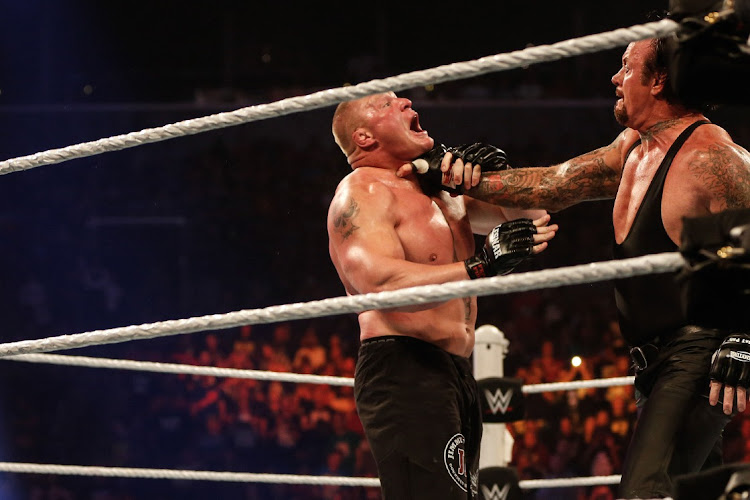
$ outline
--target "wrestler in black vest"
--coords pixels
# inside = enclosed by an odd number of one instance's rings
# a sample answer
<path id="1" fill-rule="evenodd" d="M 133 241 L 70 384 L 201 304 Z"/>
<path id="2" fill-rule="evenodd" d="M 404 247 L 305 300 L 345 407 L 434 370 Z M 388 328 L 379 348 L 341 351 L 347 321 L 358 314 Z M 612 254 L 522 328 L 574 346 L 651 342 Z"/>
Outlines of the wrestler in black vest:
<path id="1" fill-rule="evenodd" d="M 662 273 L 615 280 L 615 296 L 620 322 L 621 333 L 630 346 L 636 346 L 659 341 L 658 337 L 672 334 L 680 327 L 686 324 L 680 301 L 680 292 L 673 273 Z M 702 120 L 694 123 L 684 130 L 670 148 L 651 182 L 627 236 L 621 244 L 614 243 L 614 259 L 621 259 L 665 252 L 678 252 L 678 246 L 671 241 L 664 228 L 661 212 L 663 187 L 665 179 L 674 158 L 687 139 L 698 126 L 710 122 Z M 628 151 L 626 161 L 633 149 L 640 144 L 640 139 Z"/>

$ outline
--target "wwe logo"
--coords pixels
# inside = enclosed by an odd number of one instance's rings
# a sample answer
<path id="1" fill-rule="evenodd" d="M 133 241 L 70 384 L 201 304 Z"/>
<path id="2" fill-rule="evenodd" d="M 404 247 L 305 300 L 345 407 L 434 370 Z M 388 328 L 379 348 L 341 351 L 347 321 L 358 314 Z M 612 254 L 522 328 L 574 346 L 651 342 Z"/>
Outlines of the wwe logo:
<path id="1" fill-rule="evenodd" d="M 501 490 L 497 484 L 493 484 L 491 489 L 484 485 L 481 486 L 482 493 L 484 500 L 506 500 L 510 489 L 510 484 L 505 484 Z"/>
<path id="2" fill-rule="evenodd" d="M 490 408 L 493 414 L 496 414 L 500 410 L 504 415 L 507 411 L 513 395 L 513 388 L 504 393 L 501 389 L 497 389 L 493 395 L 489 390 L 485 390 L 485 395 Z"/>

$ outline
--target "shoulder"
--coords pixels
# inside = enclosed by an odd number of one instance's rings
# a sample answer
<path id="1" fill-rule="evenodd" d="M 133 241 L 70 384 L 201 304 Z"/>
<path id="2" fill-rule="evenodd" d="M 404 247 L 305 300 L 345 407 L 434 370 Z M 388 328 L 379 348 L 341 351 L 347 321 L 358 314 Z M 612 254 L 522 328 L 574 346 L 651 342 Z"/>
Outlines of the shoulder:
<path id="1" fill-rule="evenodd" d="M 734 142 L 729 134 L 719 126 L 712 123 L 697 127 L 681 151 L 686 164 L 693 170 L 700 172 L 706 170 L 716 171 L 724 169 L 735 169 L 746 170 L 750 168 L 750 156 L 747 150 Z"/>
<path id="2" fill-rule="evenodd" d="M 633 146 L 636 142 L 640 140 L 640 134 L 635 130 L 630 128 L 626 128 L 618 135 L 614 142 L 616 143 L 617 147 L 625 152 Z"/>
<path id="3" fill-rule="evenodd" d="M 729 134 L 719 126 L 712 124 L 698 127 L 680 152 L 681 158 L 678 167 L 709 193 L 713 201 L 712 205 L 719 209 L 732 208 L 745 208 L 750 207 L 750 154 L 741 146 L 733 142 Z"/>
<path id="4" fill-rule="evenodd" d="M 367 169 L 361 168 L 352 172 L 342 179 L 337 188 L 333 199 L 333 203 L 353 196 L 371 198 L 378 198 L 383 197 L 387 199 L 394 197 L 392 187 L 388 185 L 380 173 L 373 169 Z"/>
<path id="5" fill-rule="evenodd" d="M 609 145 L 605 146 L 594 152 L 603 164 L 619 174 L 622 170 L 628 158 L 630 152 L 633 147 L 640 139 L 638 132 L 629 128 L 627 128 L 620 132 L 617 136 Z"/>
<path id="6" fill-rule="evenodd" d="M 392 188 L 386 184 L 380 176 L 375 173 L 362 169 L 357 169 L 349 174 L 339 183 L 329 208 L 329 222 L 343 213 L 360 213 L 364 207 L 369 212 L 375 210 L 387 210 L 394 201 L 395 197 Z"/>
<path id="7" fill-rule="evenodd" d="M 623 164 L 626 160 L 629 153 L 640 140 L 640 135 L 635 129 L 625 128 L 617 137 L 613 143 L 613 146 L 617 151 L 622 159 Z"/>

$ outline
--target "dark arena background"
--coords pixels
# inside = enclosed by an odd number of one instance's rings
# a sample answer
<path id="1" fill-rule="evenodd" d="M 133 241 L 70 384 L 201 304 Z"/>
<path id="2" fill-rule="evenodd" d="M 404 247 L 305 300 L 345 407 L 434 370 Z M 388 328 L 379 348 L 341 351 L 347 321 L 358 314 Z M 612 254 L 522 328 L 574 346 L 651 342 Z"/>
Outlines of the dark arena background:
<path id="1" fill-rule="evenodd" d="M 0 341 L 7 342 L 340 296 L 345 294 L 328 256 L 325 215 L 336 184 L 350 169 L 329 133 L 333 106 L 5 175 L 0 180 Z M 508 1 L 486 5 L 391 2 L 341 7 L 286 2 L 190 1 L 120 2 L 7 0 L 0 11 L 0 160 L 351 84 L 650 22 L 667 8 L 666 2 Z M 347 476 L 376 476 L 348 388 L 69 367 L 0 360 L 0 461 L 61 464 Z M 506 150 L 513 166 L 540 166 L 559 162 L 611 142 L 621 129 L 613 118 L 614 88 L 609 79 L 619 68 L 623 46 L 589 55 L 399 92 L 412 100 L 424 128 L 446 145 L 484 140 Z M 493 324 L 511 340 L 504 373 L 532 383 L 629 375 L 627 353 L 617 330 L 611 283 L 603 283 L 481 298 L 478 325 Z M 358 342 L 356 315 L 350 314 L 73 350 L 68 354 L 352 377 Z M 618 474 L 634 418 L 632 387 L 550 393 L 527 399 L 526 420 L 510 426 L 515 439 L 512 464 L 522 479 Z M 0 499 L 13 500 L 377 499 L 377 488 L 299 486 L 0 473 Z M 610 260 L 612 202 L 594 202 L 552 214 L 561 229 L 549 249 L 519 272 Z M 746 148 L 750 147 L 748 108 L 727 105 L 707 114 Z M 750 461 L 750 420 L 740 414 L 726 430 L 725 461 Z M 525 498 L 587 499 L 612 497 L 607 486 L 526 491 Z M 570 366 L 573 355 L 584 359 L 580 368 Z"/>

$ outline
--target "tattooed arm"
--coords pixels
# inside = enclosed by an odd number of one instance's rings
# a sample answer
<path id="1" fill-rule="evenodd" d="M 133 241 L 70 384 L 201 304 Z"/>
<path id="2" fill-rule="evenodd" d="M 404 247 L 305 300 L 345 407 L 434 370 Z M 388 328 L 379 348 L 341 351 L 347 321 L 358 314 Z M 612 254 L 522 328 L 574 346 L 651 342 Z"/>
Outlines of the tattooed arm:
<path id="1" fill-rule="evenodd" d="M 479 185 L 466 192 L 468 196 L 495 204 L 525 208 L 538 208 L 553 211 L 558 211 L 580 202 L 614 198 L 617 193 L 627 148 L 635 142 L 637 135 L 631 130 L 625 130 L 611 144 L 554 166 L 541 168 L 525 168 L 483 173 Z"/>
<path id="2" fill-rule="evenodd" d="M 688 169 L 707 193 L 709 211 L 714 214 L 729 209 L 750 208 L 750 154 L 744 149 L 729 141 L 713 142 L 706 147 L 695 150 L 688 162 Z"/>
<path id="3" fill-rule="evenodd" d="M 399 214 L 397 201 L 391 189 L 379 182 L 348 182 L 344 181 L 336 192 L 328 214 L 329 251 L 335 267 L 348 293 L 352 294 L 376 292 L 430 284 L 435 284 L 468 279 L 463 261 L 436 265 L 408 261 L 403 243 L 400 239 L 396 229 L 403 214 Z M 449 253 L 453 256 L 453 242 L 451 238 L 445 244 Z M 431 241 L 425 241 L 425 246 L 437 244 Z M 431 307 L 426 305 L 421 308 Z"/>

